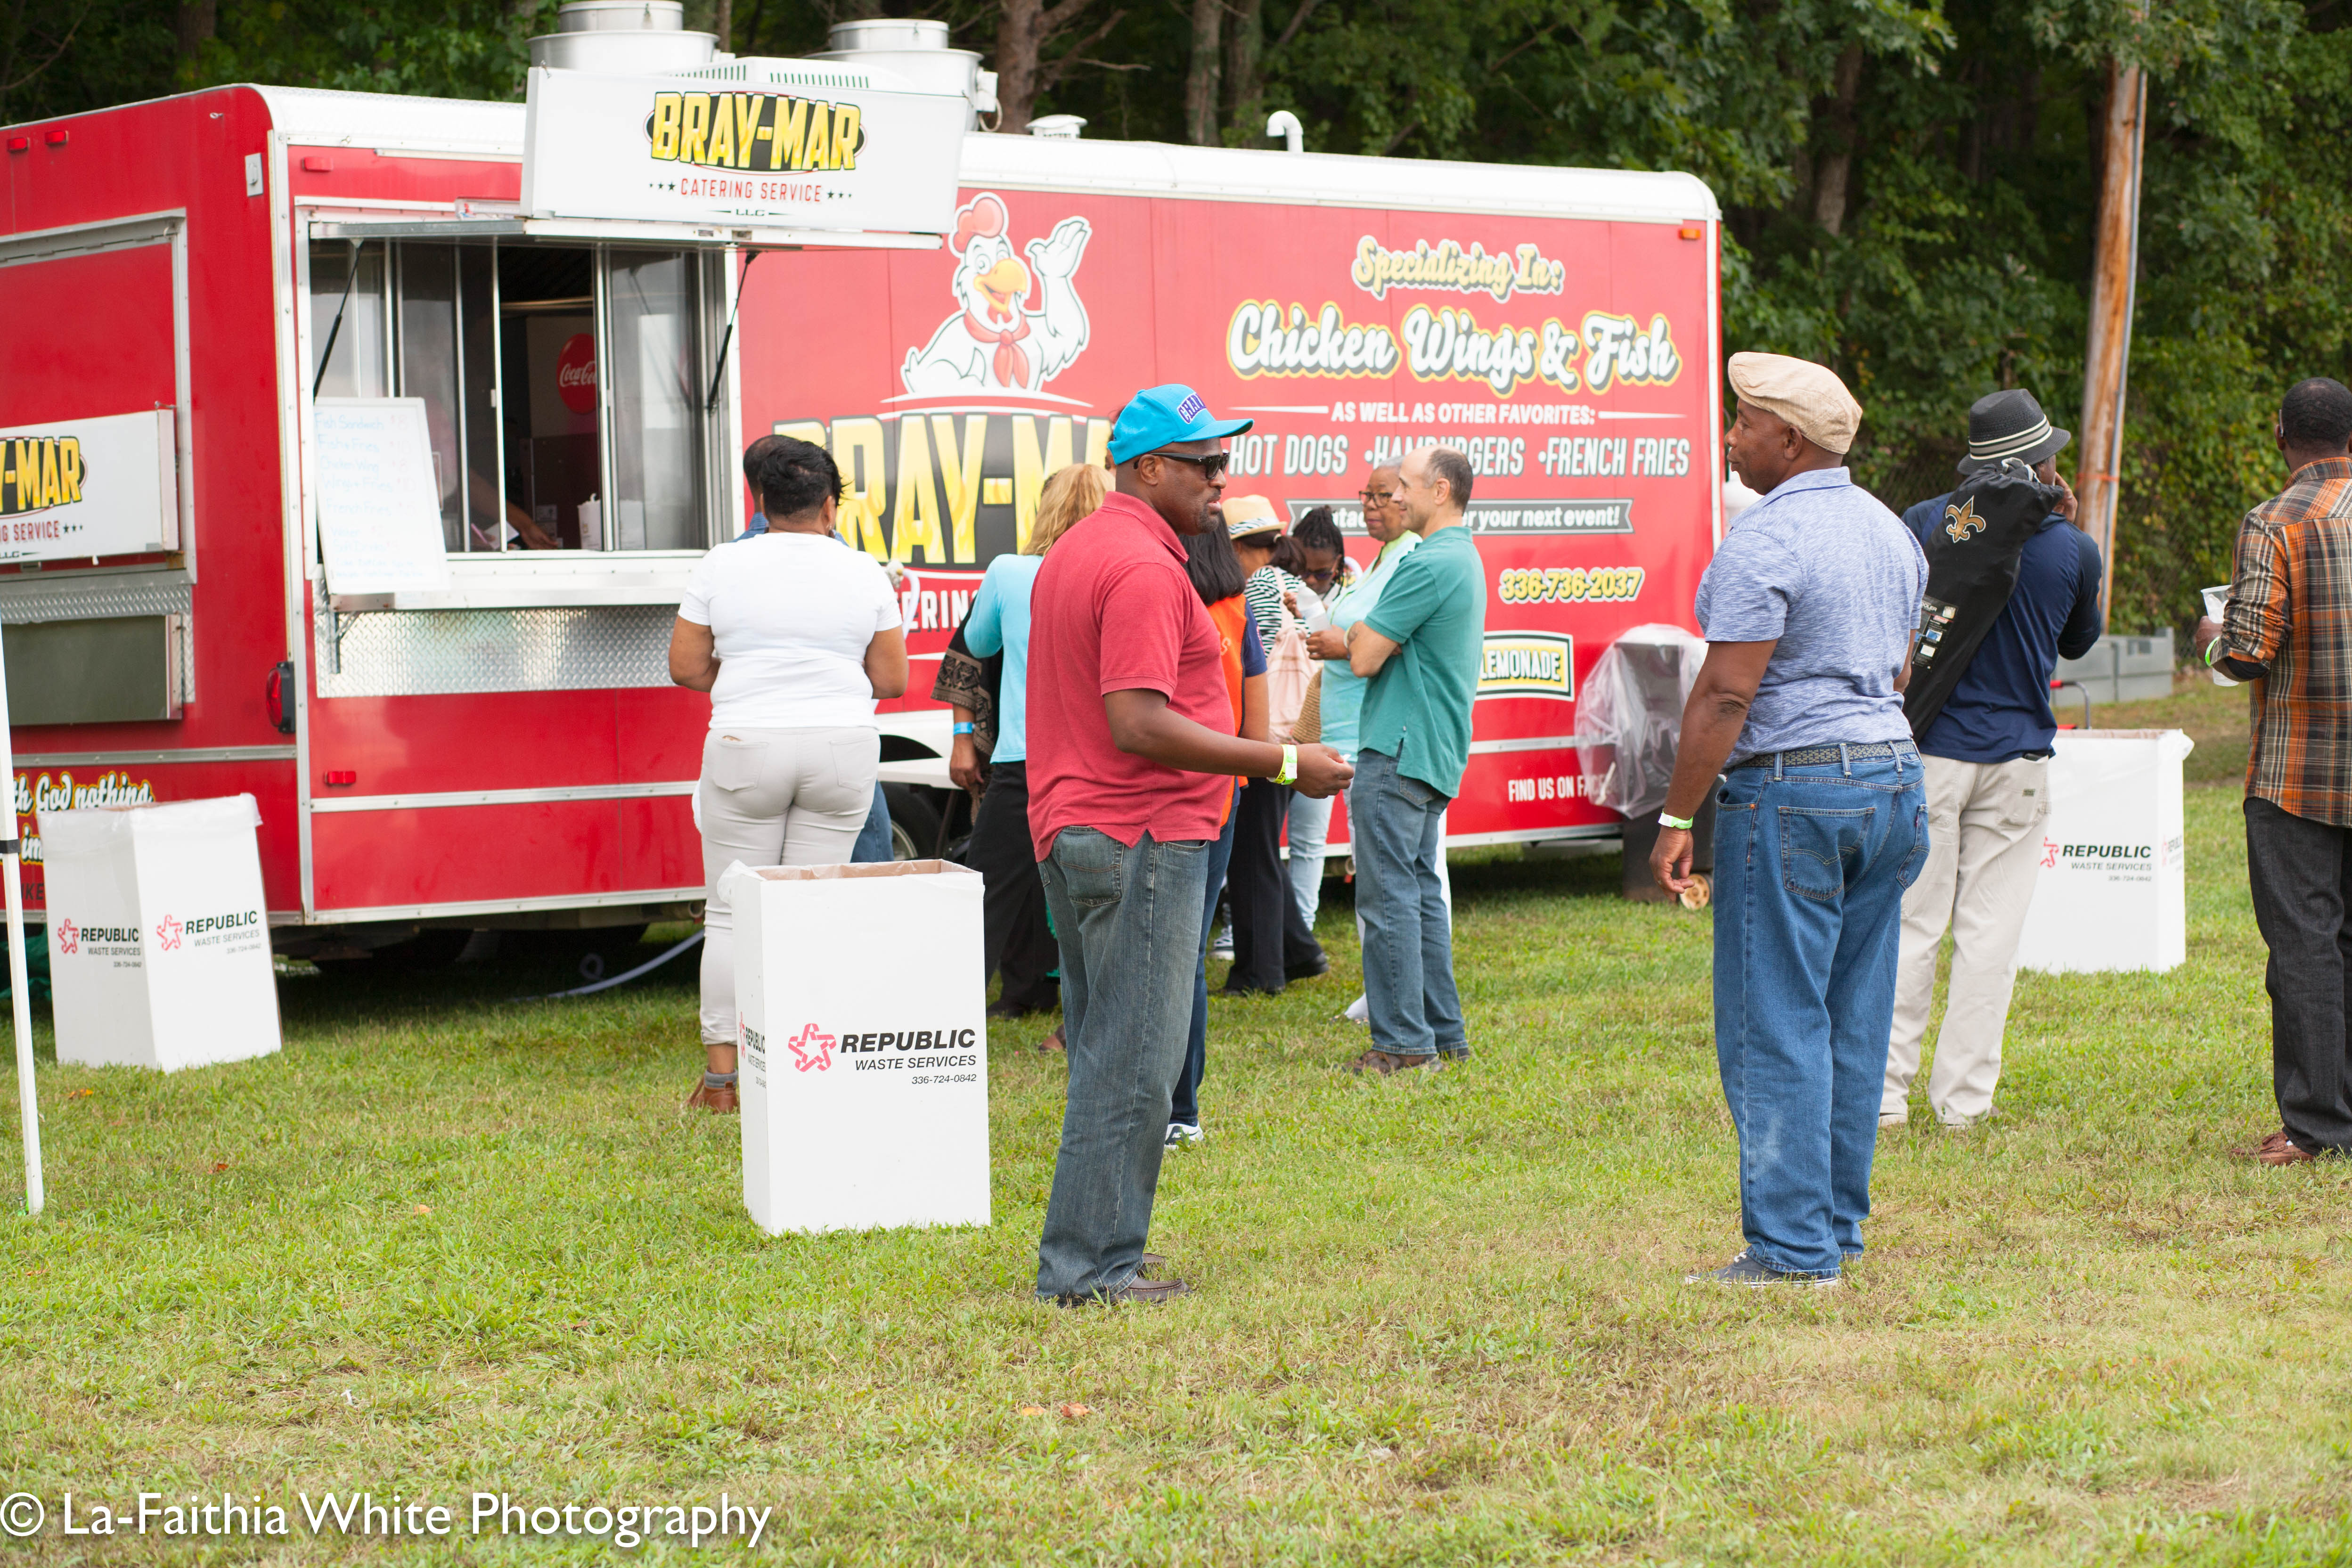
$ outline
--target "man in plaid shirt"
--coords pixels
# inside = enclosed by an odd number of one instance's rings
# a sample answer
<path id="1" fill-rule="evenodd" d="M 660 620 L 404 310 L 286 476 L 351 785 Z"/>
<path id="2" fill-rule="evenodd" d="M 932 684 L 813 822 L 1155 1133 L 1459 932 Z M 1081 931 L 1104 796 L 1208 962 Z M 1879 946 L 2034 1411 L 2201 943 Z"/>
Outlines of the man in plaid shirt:
<path id="1" fill-rule="evenodd" d="M 2273 1079 L 2283 1126 L 2255 1147 L 2235 1152 L 2272 1166 L 2305 1163 L 2326 1152 L 2352 1152 L 2352 392 L 2333 379 L 2315 378 L 2295 384 L 2283 401 L 2273 435 L 2292 475 L 2284 490 L 2246 515 L 2238 536 L 2234 581 L 2222 621 L 2200 620 L 2196 639 L 2209 664 L 2237 679 L 2252 681 L 2252 740 L 2244 807 L 2252 902 L 2270 955 L 2266 982 L 2273 1005 Z"/>

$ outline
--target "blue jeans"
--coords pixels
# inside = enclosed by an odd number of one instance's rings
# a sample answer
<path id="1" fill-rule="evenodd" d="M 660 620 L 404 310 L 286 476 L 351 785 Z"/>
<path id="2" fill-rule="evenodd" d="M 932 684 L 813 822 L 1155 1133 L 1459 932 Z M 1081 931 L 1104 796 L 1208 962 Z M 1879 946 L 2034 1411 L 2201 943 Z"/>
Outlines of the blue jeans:
<path id="1" fill-rule="evenodd" d="M 883 786 L 878 781 L 875 785 L 871 807 L 853 849 L 851 860 L 854 865 L 891 861 L 895 857 L 891 830 L 891 820 Z"/>
<path id="2" fill-rule="evenodd" d="M 1363 921 L 1363 973 L 1373 1047 L 1400 1056 L 1463 1055 L 1468 1052 L 1452 963 L 1450 921 L 1436 871 L 1444 814 L 1452 800 L 1425 783 L 1399 773 L 1395 758 L 1369 749 L 1360 752 L 1349 795 L 1360 914 Z"/>
<path id="3" fill-rule="evenodd" d="M 1834 1276 L 1843 1255 L 1860 1253 L 1893 1011 L 1903 895 L 1927 863 L 1929 841 L 1924 772 L 1916 750 L 1903 741 L 1896 755 L 1786 769 L 1777 763 L 1733 770 L 1718 792 L 1715 843 L 1714 1016 L 1720 1076 L 1738 1138 L 1742 1230 L 1752 1256 L 1775 1268 Z"/>
<path id="4" fill-rule="evenodd" d="M 1201 920 L 1200 952 L 1195 965 L 1195 980 L 1191 1023 L 1185 1059 L 1173 1097 L 1170 1115 L 1171 1123 L 1199 1124 L 1198 1091 L 1205 1073 L 1205 1044 L 1208 991 L 1205 965 L 1213 934 L 1214 918 L 1234 845 L 1236 812 L 1230 809 L 1219 838 L 1210 846 L 1204 896 Z"/>
<path id="5" fill-rule="evenodd" d="M 1095 828 L 1063 828 L 1040 868 L 1060 948 L 1068 1086 L 1064 1123 L 1039 1251 L 1038 1294 L 1041 1298 L 1087 1297 L 1116 1291 L 1130 1282 L 1145 1249 L 1173 1089 L 1183 1061 L 1186 1020 L 1199 964 L 1198 925 L 1211 845 L 1201 841 L 1159 842 L 1147 834 L 1130 848 Z"/>

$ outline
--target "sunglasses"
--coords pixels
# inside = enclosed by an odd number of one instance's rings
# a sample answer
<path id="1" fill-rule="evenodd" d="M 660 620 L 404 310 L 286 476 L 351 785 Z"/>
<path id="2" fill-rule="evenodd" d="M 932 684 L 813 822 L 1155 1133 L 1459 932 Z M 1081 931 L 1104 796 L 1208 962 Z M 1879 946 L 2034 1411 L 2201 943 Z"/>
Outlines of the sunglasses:
<path id="1" fill-rule="evenodd" d="M 1205 481 L 1214 482 L 1225 474 L 1231 460 L 1230 454 L 1220 453 L 1202 457 L 1191 456 L 1169 451 L 1159 451 L 1146 455 L 1189 464 L 1200 469 Z"/>

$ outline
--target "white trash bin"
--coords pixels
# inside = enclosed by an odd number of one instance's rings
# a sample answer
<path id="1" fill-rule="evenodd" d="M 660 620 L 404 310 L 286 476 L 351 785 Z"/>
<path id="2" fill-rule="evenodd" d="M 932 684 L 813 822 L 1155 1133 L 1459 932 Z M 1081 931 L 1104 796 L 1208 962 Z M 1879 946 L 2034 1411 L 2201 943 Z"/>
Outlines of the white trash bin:
<path id="1" fill-rule="evenodd" d="M 57 1049 L 60 1063 L 177 1069 L 245 1059 L 278 1051 L 281 1033 L 256 832 L 260 817 L 252 795 L 139 806 L 40 812 Z"/>
<path id="2" fill-rule="evenodd" d="M 2186 915 L 2182 763 L 2194 743 L 2179 730 L 2060 731 L 2050 768 L 2051 809 L 2042 829 L 2041 867 L 2019 947 L 2020 967 L 2053 973 L 2169 970 L 2186 960 Z"/>
<path id="3" fill-rule="evenodd" d="M 981 874 L 939 859 L 866 864 L 753 868 L 737 865 L 720 881 L 734 918 L 744 1200 L 755 1224 L 769 1233 L 990 1224 L 992 1218 Z"/>

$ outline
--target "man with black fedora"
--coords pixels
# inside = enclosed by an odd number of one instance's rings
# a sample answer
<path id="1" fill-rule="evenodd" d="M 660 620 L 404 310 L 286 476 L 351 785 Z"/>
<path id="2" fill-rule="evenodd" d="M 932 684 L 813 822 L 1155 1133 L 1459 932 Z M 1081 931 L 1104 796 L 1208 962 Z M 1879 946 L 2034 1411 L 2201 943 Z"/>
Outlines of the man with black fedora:
<path id="1" fill-rule="evenodd" d="M 1904 1124 L 1927 1031 L 1939 946 L 1948 925 L 1955 945 L 1948 997 L 1927 1092 L 1929 1108 L 1945 1127 L 1967 1127 L 1991 1114 L 2020 937 L 2042 855 L 2041 826 L 2049 808 L 2048 769 L 2056 727 L 2048 691 L 2057 658 L 2082 657 L 2101 635 L 2102 559 L 2094 542 L 2072 523 L 2075 503 L 2053 460 L 2071 440 L 2025 390 L 2004 390 L 1979 398 L 1969 411 L 1968 456 L 1958 464 L 1963 477 L 2014 460 L 2064 495 L 2056 510 L 2020 538 L 2014 589 L 1974 649 L 1942 707 L 1916 736 L 1926 771 L 1931 847 L 1927 866 L 1904 898 L 1896 994 L 1880 1116 L 1881 1127 Z M 1948 493 L 1910 507 L 1902 521 L 1927 548 L 1938 529 L 1952 526 Z"/>

